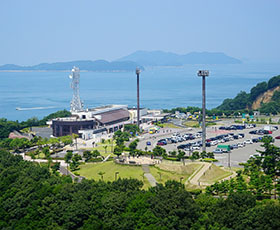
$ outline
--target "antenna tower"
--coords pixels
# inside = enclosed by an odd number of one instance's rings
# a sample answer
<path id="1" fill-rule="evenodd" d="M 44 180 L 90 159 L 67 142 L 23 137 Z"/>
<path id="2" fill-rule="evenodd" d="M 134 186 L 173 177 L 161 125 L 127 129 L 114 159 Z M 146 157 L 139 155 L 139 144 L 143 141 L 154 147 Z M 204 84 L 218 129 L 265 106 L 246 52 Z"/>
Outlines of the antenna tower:
<path id="1" fill-rule="evenodd" d="M 84 110 L 83 109 L 83 104 L 80 99 L 79 90 L 80 71 L 79 68 L 74 66 L 72 70 L 70 75 L 69 76 L 70 79 L 72 79 L 71 86 L 71 87 L 73 90 L 73 95 L 70 107 L 70 111 L 72 112 L 76 112 Z"/>

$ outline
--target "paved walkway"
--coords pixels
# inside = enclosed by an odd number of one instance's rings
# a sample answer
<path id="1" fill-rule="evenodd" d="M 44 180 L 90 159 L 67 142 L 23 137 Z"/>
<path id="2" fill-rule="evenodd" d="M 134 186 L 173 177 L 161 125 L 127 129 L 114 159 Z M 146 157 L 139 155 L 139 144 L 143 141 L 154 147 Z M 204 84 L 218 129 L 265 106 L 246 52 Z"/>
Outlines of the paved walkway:
<path id="1" fill-rule="evenodd" d="M 190 178 L 192 179 L 187 180 L 185 184 L 187 185 L 189 183 L 193 185 L 200 186 L 207 186 L 211 185 L 210 183 L 202 182 L 200 182 L 200 178 L 204 175 L 207 170 L 211 169 L 212 163 L 202 162 L 198 162 L 203 166 L 201 166 L 191 175 L 195 175 L 194 176 Z M 220 181 L 229 180 L 237 175 L 234 171 L 228 170 L 225 171 L 229 171 L 233 174 L 218 181 Z"/>
<path id="2" fill-rule="evenodd" d="M 70 175 L 73 181 L 76 181 L 80 183 L 84 178 L 85 177 L 77 176 L 75 175 L 71 172 L 64 166 L 60 166 L 60 170 L 59 170 L 61 174 L 66 175 Z"/>
<path id="3" fill-rule="evenodd" d="M 211 167 L 211 163 L 203 162 L 198 162 L 202 165 L 193 173 L 194 176 L 189 180 L 185 182 L 188 183 L 195 185 L 200 185 L 199 182 L 200 184 L 199 180 L 201 176 L 203 176 L 204 173 Z"/>
<path id="4" fill-rule="evenodd" d="M 144 173 L 144 175 L 148 180 L 152 187 L 156 186 L 157 182 L 153 175 L 150 173 L 149 165 L 142 165 L 142 169 Z"/>

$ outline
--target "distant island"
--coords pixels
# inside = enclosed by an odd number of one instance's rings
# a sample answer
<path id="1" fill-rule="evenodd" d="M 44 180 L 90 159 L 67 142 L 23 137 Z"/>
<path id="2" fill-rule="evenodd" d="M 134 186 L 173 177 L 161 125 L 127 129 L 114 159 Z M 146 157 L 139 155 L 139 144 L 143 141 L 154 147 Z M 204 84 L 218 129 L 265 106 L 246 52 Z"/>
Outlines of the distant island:
<path id="1" fill-rule="evenodd" d="M 76 66 L 80 68 L 80 70 L 85 71 L 101 71 L 99 72 L 106 71 L 135 71 L 136 67 L 138 67 L 143 70 L 145 68 L 144 67 L 132 61 L 116 61 L 110 62 L 103 60 L 89 61 L 91 60 L 78 60 L 76 61 L 65 62 L 47 63 L 42 63 L 37 65 L 31 66 L 21 66 L 12 64 L 8 64 L 0 66 L 0 71 L 67 71 L 71 70 L 73 66 Z"/>
<path id="2" fill-rule="evenodd" d="M 181 66 L 185 64 L 240 64 L 243 62 L 240 60 L 226 55 L 226 54 L 218 52 L 192 52 L 187 54 L 181 55 L 175 53 L 159 51 L 137 51 L 129 55 L 118 59 L 118 61 L 132 61 L 137 63 L 143 66 Z"/>
<path id="3" fill-rule="evenodd" d="M 136 67 L 141 68 L 139 69 L 144 70 L 144 66 L 181 66 L 187 64 L 240 64 L 243 62 L 241 60 L 228 56 L 224 53 L 212 52 L 194 52 L 183 55 L 181 55 L 169 52 L 159 51 L 137 51 L 129 55 L 121 58 L 115 61 L 110 62 L 105 60 L 97 60 L 93 61 L 89 60 L 81 60 L 65 62 L 47 63 L 42 63 L 37 65 L 29 66 L 23 66 L 11 64 L 8 64 L 0 66 L 0 71 L 67 71 L 71 70 L 73 66 L 77 66 L 83 71 L 95 71 L 104 72 L 111 71 L 109 72 L 118 71 L 135 71 Z"/>

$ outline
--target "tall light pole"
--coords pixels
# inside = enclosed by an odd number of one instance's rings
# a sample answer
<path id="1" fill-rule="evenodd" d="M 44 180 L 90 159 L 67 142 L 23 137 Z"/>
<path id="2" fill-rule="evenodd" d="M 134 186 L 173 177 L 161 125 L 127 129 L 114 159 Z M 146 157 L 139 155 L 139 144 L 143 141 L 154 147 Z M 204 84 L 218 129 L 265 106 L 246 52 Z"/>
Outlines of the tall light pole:
<path id="1" fill-rule="evenodd" d="M 140 101 L 139 97 L 140 99 L 139 92 L 139 81 L 140 69 L 138 68 L 136 68 L 137 82 L 137 125 L 139 129 L 140 127 L 140 104 L 139 99 Z"/>
<path id="2" fill-rule="evenodd" d="M 198 76 L 201 77 L 202 77 L 202 151 L 205 151 L 206 153 L 206 133 L 205 118 L 206 114 L 205 113 L 206 104 L 205 87 L 205 77 L 210 75 L 208 70 L 199 70 L 197 73 Z"/>

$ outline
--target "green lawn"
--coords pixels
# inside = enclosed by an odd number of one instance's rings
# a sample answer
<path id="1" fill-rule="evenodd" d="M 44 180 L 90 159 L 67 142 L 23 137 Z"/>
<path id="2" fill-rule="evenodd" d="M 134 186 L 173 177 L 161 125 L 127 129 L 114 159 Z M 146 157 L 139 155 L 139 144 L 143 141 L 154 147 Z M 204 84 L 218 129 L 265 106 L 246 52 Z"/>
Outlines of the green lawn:
<path id="1" fill-rule="evenodd" d="M 104 176 L 103 174 L 104 181 L 115 181 L 115 173 L 119 171 L 118 178 L 131 178 L 140 180 L 144 182 L 143 188 L 146 189 L 151 186 L 145 176 L 143 181 L 143 171 L 141 166 L 133 166 L 123 165 L 117 164 L 112 161 L 108 162 L 100 163 L 88 163 L 80 166 L 80 170 L 76 172 L 85 177 L 89 179 L 100 180 L 101 176 L 97 173 L 101 172 L 105 172 Z M 181 177 L 183 177 L 182 182 L 183 184 L 187 180 L 192 173 L 199 167 L 199 164 L 193 163 L 184 165 L 183 167 L 182 163 L 177 163 L 163 162 L 162 164 L 155 166 L 150 166 L 150 173 L 154 176 L 158 183 L 164 183 L 169 180 L 175 180 L 179 182 Z"/>
<path id="2" fill-rule="evenodd" d="M 104 181 L 111 181 L 115 180 L 115 173 L 119 171 L 118 178 L 130 178 L 137 179 L 143 181 L 143 171 L 141 166 L 133 166 L 123 165 L 117 164 L 112 161 L 108 162 L 100 163 L 88 163 L 80 166 L 80 170 L 77 171 L 80 175 L 85 177 L 89 179 L 100 180 L 101 176 L 97 173 L 101 172 L 105 172 L 104 176 L 103 174 Z M 149 187 L 149 183 L 145 177 L 144 178 L 144 187 L 142 188 L 147 188 Z"/>
<path id="3" fill-rule="evenodd" d="M 114 142 L 112 146 L 112 142 L 108 140 L 104 140 L 106 141 L 103 143 L 100 142 L 95 145 L 97 146 L 91 149 L 94 150 L 98 150 L 102 156 L 106 157 L 107 156 L 110 154 L 112 155 L 110 156 L 115 156 L 112 151 L 116 145 L 114 140 Z M 106 152 L 105 150 L 104 146 L 107 146 Z"/>
<path id="4" fill-rule="evenodd" d="M 202 176 L 199 181 L 208 183 L 210 184 L 218 181 L 231 175 L 232 175 L 232 173 L 228 171 L 223 170 L 222 168 L 213 164 L 210 169 L 205 172 L 205 175 Z"/>
<path id="5" fill-rule="evenodd" d="M 198 121 L 190 120 L 187 121 L 183 123 L 183 124 L 188 127 L 198 127 L 199 125 Z"/>
<path id="6" fill-rule="evenodd" d="M 182 128 L 171 123 L 164 123 L 162 124 L 163 128 L 176 128 L 180 129 Z"/>

